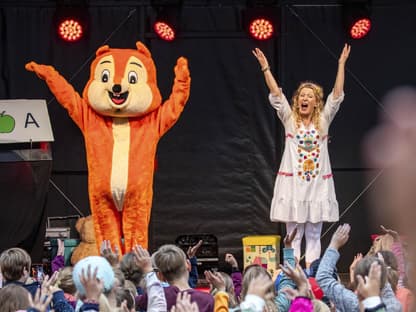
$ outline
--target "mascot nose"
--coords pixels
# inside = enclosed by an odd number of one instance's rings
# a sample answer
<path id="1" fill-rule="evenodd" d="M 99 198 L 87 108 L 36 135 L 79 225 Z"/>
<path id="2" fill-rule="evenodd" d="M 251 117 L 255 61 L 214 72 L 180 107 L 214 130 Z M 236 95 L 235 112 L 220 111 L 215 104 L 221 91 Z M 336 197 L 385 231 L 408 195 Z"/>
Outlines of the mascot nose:
<path id="1" fill-rule="evenodd" d="M 112 91 L 115 93 L 119 93 L 121 92 L 121 88 L 122 89 L 120 84 L 116 84 L 112 87 Z"/>

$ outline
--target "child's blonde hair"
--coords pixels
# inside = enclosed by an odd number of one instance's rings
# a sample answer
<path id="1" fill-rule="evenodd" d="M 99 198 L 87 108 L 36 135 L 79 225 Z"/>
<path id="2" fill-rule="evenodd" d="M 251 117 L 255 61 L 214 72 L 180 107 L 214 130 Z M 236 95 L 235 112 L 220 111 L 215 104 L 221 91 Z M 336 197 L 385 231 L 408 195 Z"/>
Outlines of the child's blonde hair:
<path id="1" fill-rule="evenodd" d="M 238 304 L 237 300 L 235 296 L 234 286 L 233 281 L 230 275 L 224 272 L 219 271 L 221 272 L 217 272 L 223 277 L 225 284 L 225 291 L 228 295 L 229 297 L 228 302 L 228 306 L 231 308 L 235 308 Z M 210 292 L 214 297 L 218 290 L 219 289 L 214 288 L 210 290 Z"/>
<path id="2" fill-rule="evenodd" d="M 312 121 L 316 130 L 319 131 L 320 129 L 320 115 L 324 105 L 324 101 L 323 99 L 324 95 L 322 87 L 316 83 L 309 81 L 304 81 L 306 82 L 301 82 L 294 94 L 292 98 L 292 110 L 296 125 L 296 128 L 299 128 L 301 123 L 301 116 L 299 110 L 299 105 L 298 101 L 300 93 L 303 88 L 307 88 L 312 89 L 315 96 L 317 106 L 314 109 L 312 113 Z"/>
<path id="3" fill-rule="evenodd" d="M 153 262 L 157 268 L 163 275 L 167 282 L 169 283 L 180 278 L 188 273 L 186 262 L 186 256 L 182 249 L 174 245 L 170 244 L 167 244 L 160 247 L 152 256 Z"/>
<path id="4" fill-rule="evenodd" d="M 272 278 L 268 271 L 263 267 L 257 264 L 253 264 L 246 267 L 243 274 L 243 277 L 241 293 L 241 297 L 240 301 L 242 302 L 247 294 L 247 292 L 249 285 L 253 279 L 259 276 L 268 276 L 272 281 Z M 277 306 L 274 301 L 275 295 L 275 290 L 273 284 L 268 290 L 268 294 L 266 295 L 266 299 L 265 311 L 272 312 L 277 312 Z"/>
<path id="5" fill-rule="evenodd" d="M 73 268 L 68 266 L 59 271 L 56 283 L 55 285 L 64 291 L 64 293 L 70 294 L 73 295 L 77 292 L 72 276 Z"/>

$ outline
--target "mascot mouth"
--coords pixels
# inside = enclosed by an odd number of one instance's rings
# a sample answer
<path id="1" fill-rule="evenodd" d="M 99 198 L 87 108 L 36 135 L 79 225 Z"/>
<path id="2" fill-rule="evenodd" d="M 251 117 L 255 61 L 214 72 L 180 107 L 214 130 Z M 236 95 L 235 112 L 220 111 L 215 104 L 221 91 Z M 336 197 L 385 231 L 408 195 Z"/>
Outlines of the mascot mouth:
<path id="1" fill-rule="evenodd" d="M 112 102 L 116 105 L 122 105 L 126 100 L 128 96 L 129 92 L 127 91 L 123 93 L 113 93 L 109 91 L 108 92 L 109 96 Z"/>

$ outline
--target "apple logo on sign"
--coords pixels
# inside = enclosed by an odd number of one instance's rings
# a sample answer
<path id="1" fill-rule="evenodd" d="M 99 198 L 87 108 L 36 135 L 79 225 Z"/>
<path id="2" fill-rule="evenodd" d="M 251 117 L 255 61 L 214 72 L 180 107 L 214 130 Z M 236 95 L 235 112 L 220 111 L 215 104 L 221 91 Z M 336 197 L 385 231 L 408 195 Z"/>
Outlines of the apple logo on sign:
<path id="1" fill-rule="evenodd" d="M 4 111 L 0 113 L 0 133 L 9 133 L 13 131 L 15 127 L 15 120 L 12 116 L 8 115 L 5 115 L 5 111 Z"/>

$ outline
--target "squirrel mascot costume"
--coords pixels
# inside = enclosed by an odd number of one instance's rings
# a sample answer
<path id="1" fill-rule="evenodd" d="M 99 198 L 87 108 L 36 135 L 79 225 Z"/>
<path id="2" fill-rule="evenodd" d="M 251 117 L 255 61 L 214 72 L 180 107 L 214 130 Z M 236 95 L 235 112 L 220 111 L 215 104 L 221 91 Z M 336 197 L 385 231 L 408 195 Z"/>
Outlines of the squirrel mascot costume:
<path id="1" fill-rule="evenodd" d="M 104 45 L 96 51 L 96 57 L 91 64 L 90 77 L 81 97 L 74 89 L 52 66 L 42 65 L 32 62 L 26 64 L 26 69 L 34 72 L 45 81 L 58 102 L 64 107 L 83 133 L 87 155 L 89 196 L 91 212 L 93 219 L 98 252 L 102 240 L 110 240 L 112 247 L 117 246 L 122 253 L 130 252 L 135 244 L 139 244 L 148 249 L 148 227 L 151 211 L 153 192 L 153 181 L 156 150 L 159 139 L 173 126 L 180 116 L 189 97 L 191 80 L 187 62 L 183 56 L 178 59 L 174 70 L 175 76 L 172 92 L 168 99 L 161 105 L 161 95 L 157 85 L 155 65 L 150 52 L 141 42 L 136 42 L 137 49 L 114 49 Z M 124 245 L 120 242 L 123 237 Z"/>

